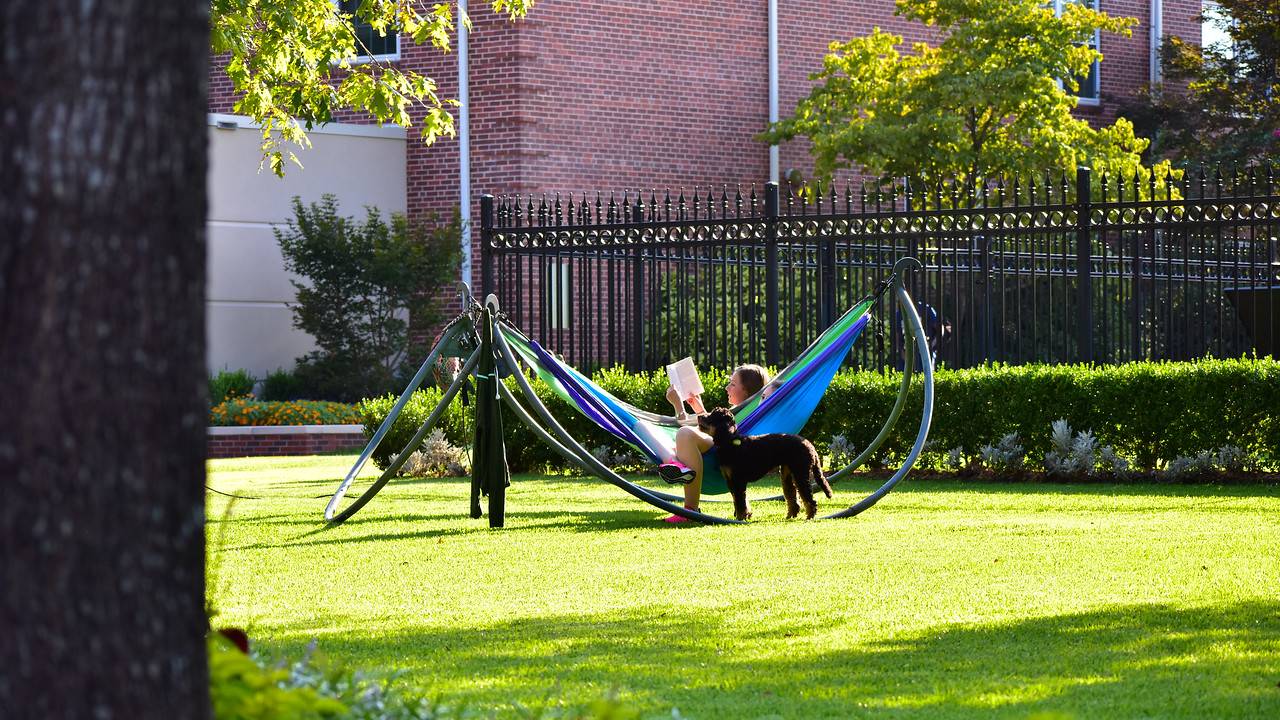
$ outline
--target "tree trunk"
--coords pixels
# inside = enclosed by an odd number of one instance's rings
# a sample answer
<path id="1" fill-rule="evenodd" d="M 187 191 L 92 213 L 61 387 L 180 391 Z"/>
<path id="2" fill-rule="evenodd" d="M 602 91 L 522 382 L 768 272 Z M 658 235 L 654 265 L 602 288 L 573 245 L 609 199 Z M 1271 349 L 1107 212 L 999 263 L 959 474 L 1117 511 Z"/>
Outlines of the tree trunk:
<path id="1" fill-rule="evenodd" d="M 0 372 L 0 628 L 0 718 L 205 718 L 210 714 L 205 644 L 203 494 L 206 413 L 204 355 L 206 120 L 205 80 L 208 49 L 208 1 L 52 0 L 0 6 Z"/>

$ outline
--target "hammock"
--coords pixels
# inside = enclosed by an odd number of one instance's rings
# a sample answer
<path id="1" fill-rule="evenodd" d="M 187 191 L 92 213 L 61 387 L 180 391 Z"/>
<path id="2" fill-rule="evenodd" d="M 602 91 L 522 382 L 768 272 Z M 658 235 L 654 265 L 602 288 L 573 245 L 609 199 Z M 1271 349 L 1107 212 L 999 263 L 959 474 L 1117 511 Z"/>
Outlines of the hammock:
<path id="1" fill-rule="evenodd" d="M 767 386 L 771 391 L 766 397 L 764 388 L 732 411 L 742 434 L 798 433 L 808 421 L 849 351 L 869 321 L 871 311 L 880 294 L 862 300 L 841 316 Z M 675 435 L 680 425 L 676 418 L 643 411 L 615 397 L 577 370 L 556 358 L 535 341 L 528 338 L 511 326 L 501 323 L 498 328 L 517 355 L 560 397 L 607 432 L 638 450 L 654 465 L 675 458 Z M 702 494 L 721 494 L 728 491 L 713 450 L 703 454 L 704 463 Z"/>

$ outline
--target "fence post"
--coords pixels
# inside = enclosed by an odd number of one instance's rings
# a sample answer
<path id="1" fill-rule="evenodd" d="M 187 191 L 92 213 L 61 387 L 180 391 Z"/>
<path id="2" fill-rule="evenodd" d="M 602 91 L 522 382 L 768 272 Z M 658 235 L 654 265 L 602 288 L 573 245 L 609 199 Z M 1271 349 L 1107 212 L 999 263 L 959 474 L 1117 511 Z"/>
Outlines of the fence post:
<path id="1" fill-rule="evenodd" d="M 819 255 L 820 267 L 819 275 L 820 293 L 819 332 L 828 327 L 835 320 L 836 302 L 836 247 L 834 238 L 824 238 L 819 241 L 821 243 Z"/>
<path id="2" fill-rule="evenodd" d="M 637 226 L 636 233 L 633 238 L 636 244 L 633 249 L 632 282 L 634 290 L 632 311 L 633 323 L 632 330 L 634 342 L 631 360 L 631 370 L 635 372 L 643 370 L 644 354 L 644 323 L 645 319 L 643 249 L 640 238 L 644 230 L 638 226 L 644 221 L 644 208 L 642 195 L 638 194 L 633 210 L 631 220 L 633 225 Z"/>
<path id="3" fill-rule="evenodd" d="M 779 348 L 779 316 L 777 224 L 779 208 L 779 185 L 773 182 L 765 183 L 764 213 L 766 252 L 766 359 L 768 364 L 774 365 L 778 364 Z"/>
<path id="4" fill-rule="evenodd" d="M 1089 363 L 1093 361 L 1093 342 L 1092 283 L 1091 260 L 1092 256 L 1091 233 L 1091 169 L 1080 165 L 1077 170 L 1076 187 L 1076 232 L 1078 304 L 1077 329 L 1077 361 Z"/>
<path id="5" fill-rule="evenodd" d="M 481 302 L 494 291 L 494 260 L 491 246 L 491 242 L 495 223 L 494 196 L 490 194 L 483 194 L 480 199 L 481 233 L 482 291 L 480 295 Z M 470 282 L 471 278 L 465 279 Z"/>

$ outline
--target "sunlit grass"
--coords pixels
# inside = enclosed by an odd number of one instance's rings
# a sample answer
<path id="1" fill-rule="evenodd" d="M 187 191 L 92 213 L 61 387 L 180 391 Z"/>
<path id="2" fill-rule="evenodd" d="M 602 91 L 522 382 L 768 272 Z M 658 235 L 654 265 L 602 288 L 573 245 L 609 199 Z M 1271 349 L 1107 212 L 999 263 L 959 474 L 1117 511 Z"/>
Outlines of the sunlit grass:
<path id="1" fill-rule="evenodd" d="M 663 514 L 601 482 L 518 476 L 508 494 L 507 528 L 496 530 L 468 517 L 469 480 L 396 480 L 347 524 L 325 530 L 320 514 L 351 456 L 211 461 L 210 485 L 261 500 L 209 496 L 210 594 L 220 625 L 245 625 L 256 642 L 275 651 L 298 654 L 313 637 L 330 658 L 357 667 L 406 670 L 408 678 L 441 699 L 519 717 L 513 707 L 551 696 L 584 703 L 614 691 L 649 717 L 732 718 L 902 717 L 1247 718 L 1280 716 L 1280 489 L 1271 487 L 1036 485 L 910 481 L 869 512 L 851 521 L 784 522 L 780 504 L 757 504 L 757 521 L 742 527 L 673 527 L 657 521 Z M 839 486 L 836 500 L 850 505 L 867 487 Z"/>

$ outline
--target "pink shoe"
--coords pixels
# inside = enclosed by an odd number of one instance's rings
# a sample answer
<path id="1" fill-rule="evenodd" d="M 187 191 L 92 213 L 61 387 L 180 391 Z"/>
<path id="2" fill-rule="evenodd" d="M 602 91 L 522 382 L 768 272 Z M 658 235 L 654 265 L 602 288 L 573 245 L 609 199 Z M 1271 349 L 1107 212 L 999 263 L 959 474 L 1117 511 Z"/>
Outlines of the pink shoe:
<path id="1" fill-rule="evenodd" d="M 658 468 L 658 473 L 663 480 L 671 484 L 676 484 L 687 485 L 695 479 L 696 475 L 692 469 L 682 464 L 675 462 L 663 463 Z"/>
<path id="2" fill-rule="evenodd" d="M 664 522 L 673 524 L 695 522 L 694 521 L 682 516 L 673 514 L 668 517 L 664 519 Z"/>

